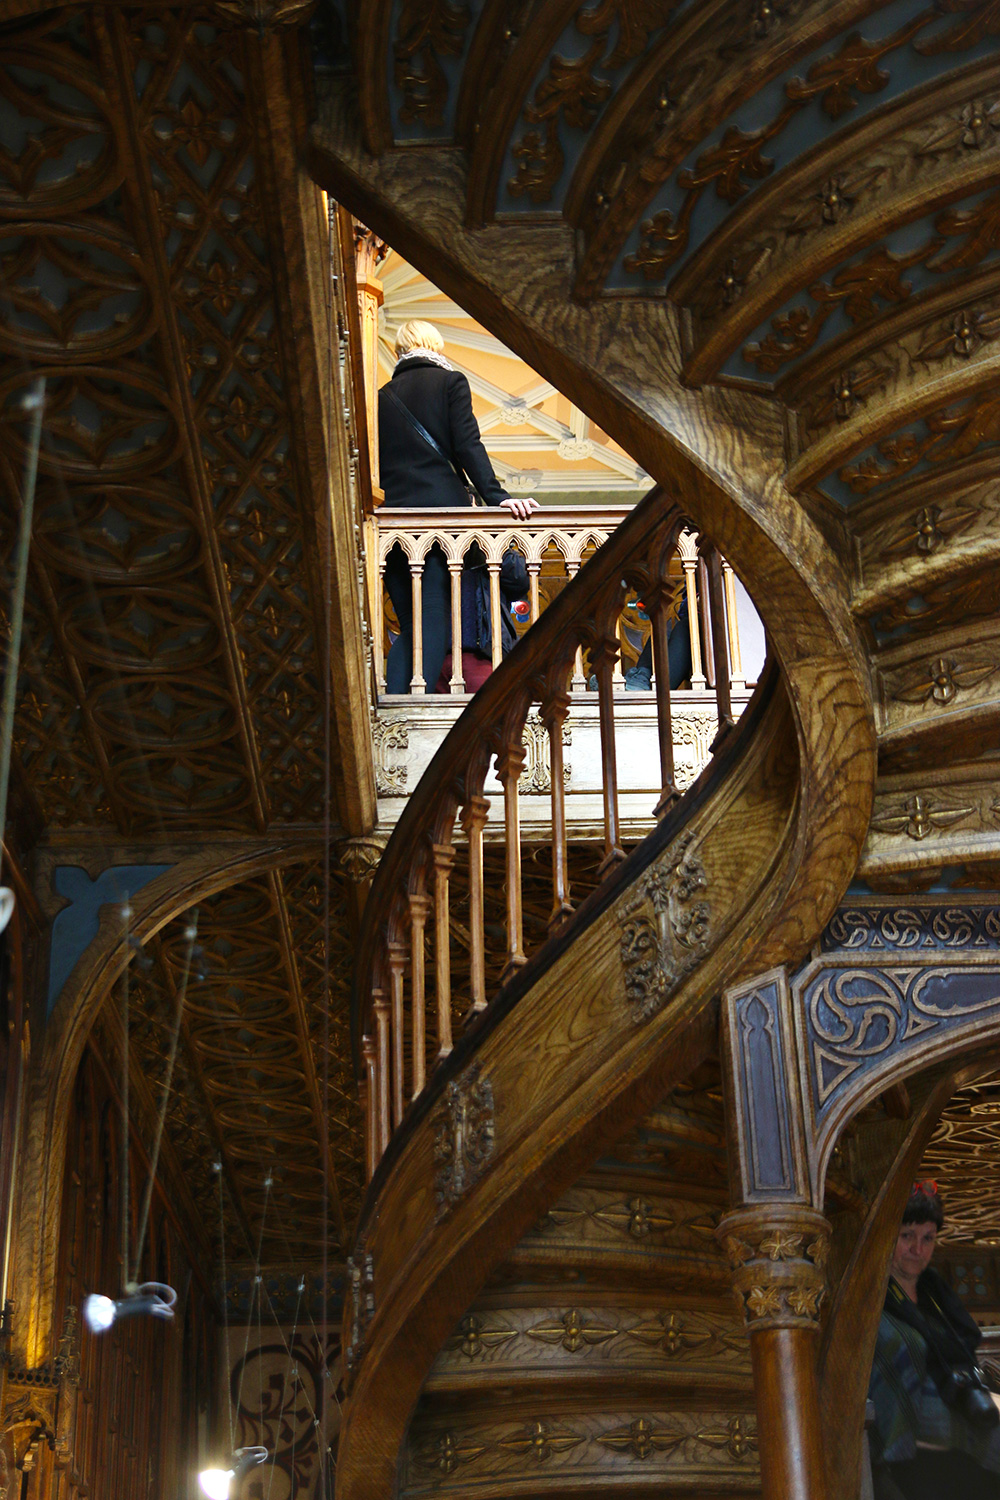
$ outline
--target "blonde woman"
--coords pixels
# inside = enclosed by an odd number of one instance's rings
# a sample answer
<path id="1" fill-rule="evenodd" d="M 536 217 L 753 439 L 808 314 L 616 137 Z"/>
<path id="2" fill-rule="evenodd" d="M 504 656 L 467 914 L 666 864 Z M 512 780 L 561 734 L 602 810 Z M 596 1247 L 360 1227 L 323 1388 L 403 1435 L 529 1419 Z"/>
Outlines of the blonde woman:
<path id="1" fill-rule="evenodd" d="M 397 362 L 391 381 L 379 392 L 379 433 L 380 473 L 386 506 L 414 508 L 462 507 L 471 503 L 467 484 L 471 484 L 487 505 L 505 508 L 517 519 L 527 519 L 538 507 L 535 499 L 510 497 L 497 480 L 480 437 L 467 378 L 444 358 L 442 334 L 429 322 L 412 320 L 400 326 L 395 343 Z M 422 583 L 423 675 L 430 691 L 438 690 L 442 675 L 450 675 L 451 620 L 450 581 L 443 553 L 435 546 L 425 560 Z M 388 557 L 385 582 L 400 624 L 400 633 L 390 651 L 386 666 L 387 693 L 408 693 L 412 671 L 413 618 L 409 567 L 398 547 Z M 484 623 L 471 581 L 463 577 L 463 669 L 467 690 L 474 690 L 488 674 L 492 653 L 488 618 Z M 517 597 L 520 581 L 511 578 L 508 585 Z"/>

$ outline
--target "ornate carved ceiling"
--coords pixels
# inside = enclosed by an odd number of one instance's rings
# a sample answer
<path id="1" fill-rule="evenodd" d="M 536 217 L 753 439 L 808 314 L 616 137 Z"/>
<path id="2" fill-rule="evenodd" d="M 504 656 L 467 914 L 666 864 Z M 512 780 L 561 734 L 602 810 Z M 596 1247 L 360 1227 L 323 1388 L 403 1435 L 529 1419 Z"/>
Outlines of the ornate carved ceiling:
<path id="1" fill-rule="evenodd" d="M 299 31 L 307 5 L 257 6 L 206 4 L 29 6 L 0 30 L 0 482 L 0 545 L 7 564 L 16 534 L 27 443 L 26 392 L 43 375 L 46 400 L 16 731 L 17 793 L 69 863 L 77 846 L 107 850 L 107 863 L 172 861 L 187 839 L 331 827 L 333 835 L 366 835 L 376 816 L 352 479 L 358 417 L 341 366 L 348 307 L 337 241 L 328 244 L 322 197 L 296 165 L 308 70 Z M 167 1173 L 208 1253 L 217 1251 L 221 1160 L 229 1260 L 315 1266 L 327 1223 L 335 1259 L 360 1200 L 357 1104 L 344 1019 L 355 909 L 345 873 L 309 863 L 259 877 L 201 902 L 198 920 L 206 979 L 190 984 L 167 1123 Z M 151 1137 L 180 967 L 184 918 L 166 927 L 131 972 L 132 1077 L 143 1131 Z M 107 999 L 94 1044 L 120 1077 L 121 988 Z"/>
<path id="2" fill-rule="evenodd" d="M 263 48 L 204 9 L 97 6 L 51 10 L 11 28 L 4 37 L 0 169 L 0 337 L 7 372 L 0 391 L 0 454 L 6 494 L 17 495 L 27 448 L 23 397 L 39 373 L 47 380 L 47 401 L 17 747 L 27 781 L 49 826 L 107 824 L 109 833 L 213 827 L 259 831 L 275 823 L 314 823 L 325 810 L 322 505 L 329 504 L 325 479 L 311 476 L 306 460 L 322 411 L 304 409 L 306 372 L 296 356 L 284 265 L 296 227 L 283 222 L 271 177 L 275 152 L 294 144 L 277 140 L 266 111 L 252 108 L 262 86 Z M 333 764 L 334 817 L 357 826 L 372 810 L 347 804 L 345 790 L 358 774 Z M 9 550 L 16 517 L 7 510 L 3 536 Z"/>
<path id="3" fill-rule="evenodd" d="M 361 1200 L 360 1117 L 350 1058 L 348 1007 L 353 960 L 351 915 L 342 884 L 334 884 L 329 915 L 330 947 L 326 945 L 327 901 L 322 864 L 312 862 L 230 887 L 166 927 L 132 969 L 127 996 L 134 1079 L 149 1143 L 155 1126 L 189 942 L 184 931 L 193 919 L 198 936 L 181 1018 L 178 1068 L 165 1119 L 175 1181 L 186 1183 L 196 1223 L 214 1251 L 220 1238 L 220 1185 L 214 1163 L 221 1163 L 225 1257 L 230 1266 L 261 1261 L 304 1271 L 322 1264 L 325 1250 L 341 1257 Z M 102 1012 L 97 1041 L 108 1056 L 120 1059 L 125 999 L 121 981 Z M 328 1113 L 329 1157 L 325 1174 L 321 1157 Z"/>
<path id="4" fill-rule="evenodd" d="M 341 158 L 369 194 L 385 190 L 395 212 L 429 220 L 462 199 L 441 248 L 466 235 L 457 265 L 490 282 L 485 244 L 498 264 L 506 236 L 521 270 L 524 297 L 499 265 L 491 283 L 536 326 L 548 297 L 553 318 L 587 343 L 581 303 L 620 337 L 659 327 L 679 413 L 684 391 L 704 393 L 697 416 L 675 418 L 677 429 L 711 466 L 721 445 L 759 437 L 770 412 L 784 430 L 771 457 L 783 485 L 825 533 L 851 577 L 851 608 L 873 667 L 882 779 L 864 872 L 877 881 L 927 882 L 926 870 L 982 861 L 1000 831 L 1000 800 L 970 798 L 973 782 L 998 787 L 997 615 L 1000 300 L 1000 96 L 997 85 L 1000 9 L 986 0 L 539 0 L 391 4 L 378 0 L 358 19 L 358 118 L 368 163 L 346 137 L 352 107 L 325 84 L 314 138 L 317 164 Z M 390 159 L 406 154 L 409 184 L 397 192 Z"/>

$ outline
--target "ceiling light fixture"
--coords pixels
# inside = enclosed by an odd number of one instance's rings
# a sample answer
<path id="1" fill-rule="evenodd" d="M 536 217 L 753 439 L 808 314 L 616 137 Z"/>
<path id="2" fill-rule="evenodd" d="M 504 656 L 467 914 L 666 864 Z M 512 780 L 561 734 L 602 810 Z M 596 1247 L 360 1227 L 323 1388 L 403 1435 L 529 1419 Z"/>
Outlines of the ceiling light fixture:
<path id="1" fill-rule="evenodd" d="M 114 1300 L 99 1294 L 92 1294 L 85 1299 L 83 1306 L 83 1315 L 92 1333 L 106 1332 L 115 1321 L 128 1316 L 147 1315 L 164 1319 L 172 1319 L 177 1298 L 177 1292 L 167 1284 L 148 1282 L 140 1285 L 130 1284 L 123 1299 Z"/>
<path id="2" fill-rule="evenodd" d="M 264 1447 L 257 1446 L 234 1450 L 233 1463 L 228 1469 L 211 1469 L 203 1471 L 199 1474 L 199 1484 L 204 1494 L 211 1500 L 230 1500 L 238 1491 L 238 1485 L 253 1468 L 265 1462 L 268 1456 L 268 1450 Z"/>

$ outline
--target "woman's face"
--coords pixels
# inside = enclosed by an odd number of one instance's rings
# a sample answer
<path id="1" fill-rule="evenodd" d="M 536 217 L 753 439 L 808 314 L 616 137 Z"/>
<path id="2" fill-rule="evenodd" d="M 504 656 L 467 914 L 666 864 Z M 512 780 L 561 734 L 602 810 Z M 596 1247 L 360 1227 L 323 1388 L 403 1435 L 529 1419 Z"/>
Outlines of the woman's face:
<path id="1" fill-rule="evenodd" d="M 912 1281 L 920 1276 L 930 1263 L 936 1242 L 937 1228 L 933 1222 L 916 1224 L 905 1224 L 900 1229 L 892 1262 L 892 1274 L 899 1280 Z"/>

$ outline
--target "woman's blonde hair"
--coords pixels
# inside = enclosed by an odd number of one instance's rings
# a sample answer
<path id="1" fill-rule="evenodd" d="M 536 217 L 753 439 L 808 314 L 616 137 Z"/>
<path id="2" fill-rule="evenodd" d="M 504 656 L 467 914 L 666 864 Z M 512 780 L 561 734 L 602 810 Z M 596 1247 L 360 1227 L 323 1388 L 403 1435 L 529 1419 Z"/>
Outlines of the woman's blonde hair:
<path id="1" fill-rule="evenodd" d="M 444 348 L 444 341 L 438 329 L 431 323 L 416 319 L 405 322 L 397 332 L 395 340 L 395 350 L 397 358 L 415 348 L 425 348 L 440 353 Z"/>

